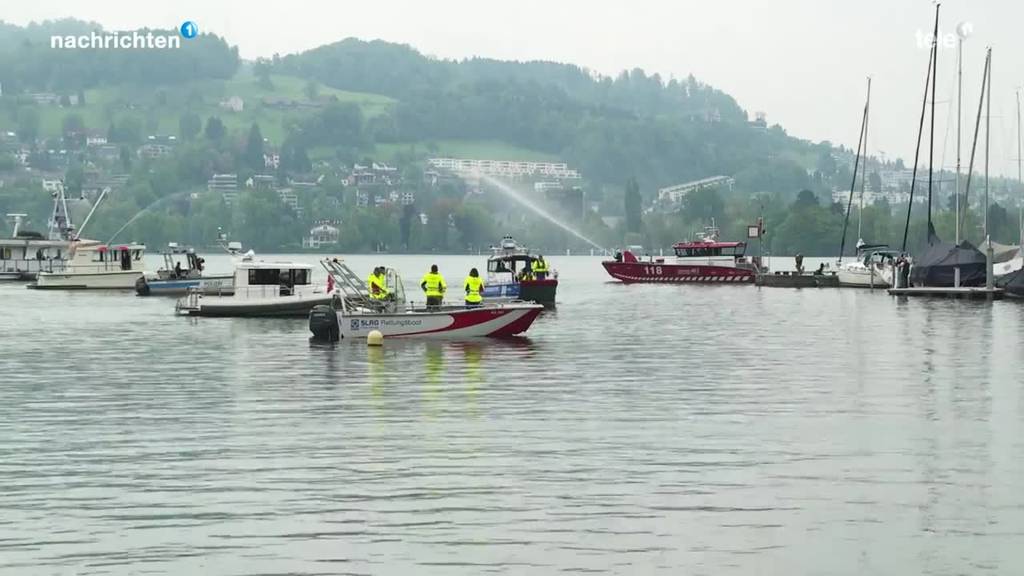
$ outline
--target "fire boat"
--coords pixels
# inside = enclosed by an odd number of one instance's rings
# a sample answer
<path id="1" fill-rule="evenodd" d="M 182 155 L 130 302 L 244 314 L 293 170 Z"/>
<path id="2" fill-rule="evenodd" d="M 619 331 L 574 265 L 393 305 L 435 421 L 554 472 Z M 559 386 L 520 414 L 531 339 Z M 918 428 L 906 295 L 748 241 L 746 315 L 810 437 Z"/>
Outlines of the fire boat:
<path id="1" fill-rule="evenodd" d="M 673 246 L 675 260 L 670 262 L 663 257 L 649 257 L 639 258 L 629 250 L 617 252 L 613 260 L 602 261 L 602 265 L 612 277 L 626 283 L 725 283 L 732 284 L 753 283 L 760 268 L 759 257 L 744 257 L 746 243 L 719 241 L 719 229 L 710 225 L 695 241 L 679 242 Z"/>
<path id="2" fill-rule="evenodd" d="M 516 242 L 511 235 L 505 235 L 499 246 L 491 246 L 492 253 L 487 262 L 487 277 L 483 294 L 484 298 L 488 300 L 500 299 L 530 301 L 550 307 L 554 307 L 558 282 L 558 273 L 554 270 L 540 274 L 523 275 L 525 271 L 535 271 L 538 257 Z"/>
<path id="3" fill-rule="evenodd" d="M 389 289 L 388 298 L 383 300 L 371 298 L 360 278 L 341 260 L 336 258 L 320 261 L 329 275 L 329 286 L 335 290 L 331 305 L 317 305 L 309 315 L 309 327 L 315 340 L 336 341 L 343 339 L 364 339 L 374 330 L 386 337 L 419 338 L 447 338 L 510 337 L 526 332 L 545 307 L 538 304 L 519 301 L 488 303 L 473 307 L 461 305 L 417 306 L 407 302 L 401 277 L 395 269 L 386 269 L 386 282 Z"/>

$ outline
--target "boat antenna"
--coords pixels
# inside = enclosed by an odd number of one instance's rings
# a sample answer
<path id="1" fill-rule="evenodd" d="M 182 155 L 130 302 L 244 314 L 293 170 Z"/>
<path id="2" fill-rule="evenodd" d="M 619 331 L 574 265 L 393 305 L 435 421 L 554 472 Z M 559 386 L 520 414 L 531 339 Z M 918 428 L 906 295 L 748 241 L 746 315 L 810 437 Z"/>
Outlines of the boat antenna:
<path id="1" fill-rule="evenodd" d="M 957 215 L 960 219 L 960 227 L 963 228 L 966 214 L 969 208 L 969 195 L 972 179 L 974 162 L 975 158 L 981 119 L 985 101 L 986 89 L 989 79 L 989 67 L 991 55 L 991 48 L 986 52 L 986 59 L 983 71 L 982 85 L 981 90 L 976 118 L 975 130 L 972 144 L 964 195 L 964 209 L 963 214 Z"/>
<path id="2" fill-rule="evenodd" d="M 935 64 L 935 55 L 933 49 L 929 54 L 928 68 L 926 76 L 926 80 L 919 124 L 919 128 L 916 145 L 909 200 L 907 209 L 907 213 L 901 251 L 906 253 L 909 227 L 916 185 L 916 179 L 919 160 L 920 148 L 923 131 L 923 127 L 926 110 L 928 91 L 931 81 L 932 73 L 932 69 Z M 936 41 L 933 36 L 933 47 Z"/>
<path id="3" fill-rule="evenodd" d="M 854 192 L 861 153 L 863 142 L 864 144 L 868 112 L 868 105 L 866 101 L 863 113 L 858 144 L 853 173 L 844 222 L 839 255 L 837 263 L 841 263 L 845 248 L 845 243 Z M 871 78 L 868 76 L 868 98 L 870 98 L 870 88 Z"/>
<path id="4" fill-rule="evenodd" d="M 936 2 L 936 15 L 934 28 L 932 48 L 933 56 L 931 91 L 931 108 L 929 150 L 927 226 L 928 243 L 931 244 L 934 233 L 934 229 L 932 221 L 932 196 L 934 165 L 934 139 L 937 69 L 937 59 L 939 11 L 941 3 Z"/>
<path id="5" fill-rule="evenodd" d="M 92 207 L 81 225 L 75 233 L 73 240 L 79 240 L 83 231 L 90 220 L 95 211 L 102 201 L 107 193 L 111 190 L 108 186 L 101 191 L 101 192 L 96 202 Z"/>

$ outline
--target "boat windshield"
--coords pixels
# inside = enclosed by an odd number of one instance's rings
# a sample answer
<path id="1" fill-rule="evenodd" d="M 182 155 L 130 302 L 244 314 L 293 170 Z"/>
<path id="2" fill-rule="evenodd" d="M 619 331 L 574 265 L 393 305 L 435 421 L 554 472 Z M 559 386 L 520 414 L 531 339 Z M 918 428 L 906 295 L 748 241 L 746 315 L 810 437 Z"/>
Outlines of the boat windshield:
<path id="1" fill-rule="evenodd" d="M 703 257 L 726 256 L 743 256 L 746 247 L 743 244 L 726 247 L 706 247 L 702 246 L 680 247 L 675 247 L 675 253 L 677 257 Z"/>
<path id="2" fill-rule="evenodd" d="M 248 285 L 277 285 L 284 286 L 309 285 L 309 270 L 303 269 L 253 268 L 248 271 Z"/>

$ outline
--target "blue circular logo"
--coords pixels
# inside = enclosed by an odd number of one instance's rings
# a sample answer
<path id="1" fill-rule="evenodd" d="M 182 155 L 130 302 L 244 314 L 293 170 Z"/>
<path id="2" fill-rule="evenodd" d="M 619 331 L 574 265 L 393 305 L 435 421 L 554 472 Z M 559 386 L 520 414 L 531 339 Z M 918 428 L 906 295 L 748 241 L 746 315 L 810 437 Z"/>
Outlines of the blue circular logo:
<path id="1" fill-rule="evenodd" d="M 183 38 L 190 39 L 195 37 L 198 33 L 198 28 L 196 24 L 192 21 L 185 21 L 180 27 L 180 33 Z"/>

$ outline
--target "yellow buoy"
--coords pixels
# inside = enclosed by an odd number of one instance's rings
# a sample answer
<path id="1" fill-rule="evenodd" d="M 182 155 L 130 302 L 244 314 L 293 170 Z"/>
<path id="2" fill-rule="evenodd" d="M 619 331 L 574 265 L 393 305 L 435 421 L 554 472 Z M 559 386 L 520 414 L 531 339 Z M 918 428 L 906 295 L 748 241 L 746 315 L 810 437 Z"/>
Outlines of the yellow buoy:
<path id="1" fill-rule="evenodd" d="M 378 330 L 373 330 L 368 333 L 367 338 L 367 346 L 382 346 L 384 338 L 382 333 Z"/>

